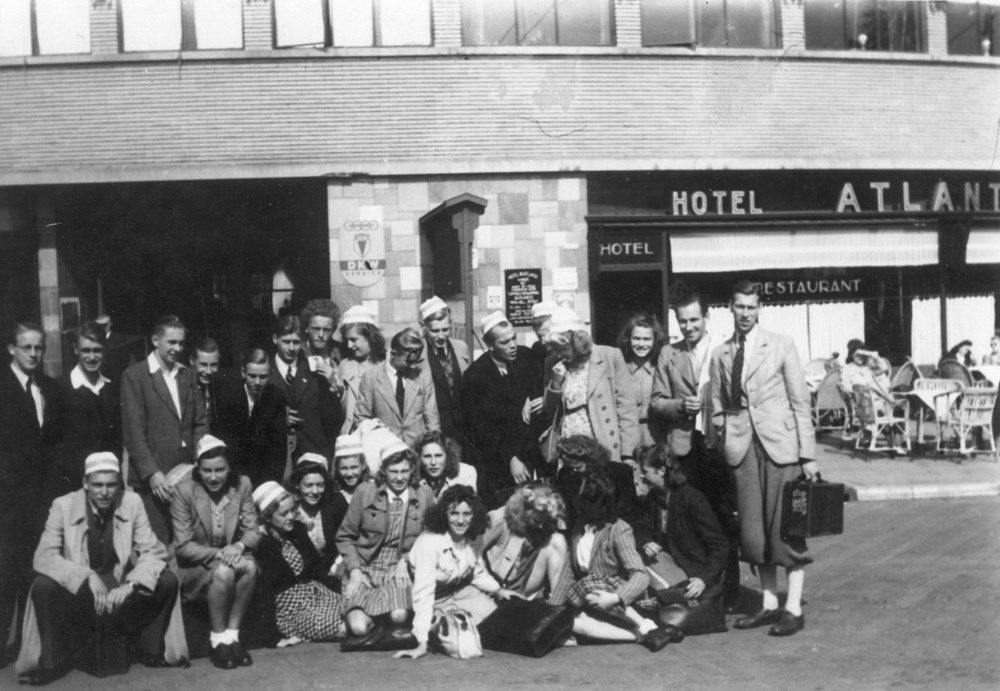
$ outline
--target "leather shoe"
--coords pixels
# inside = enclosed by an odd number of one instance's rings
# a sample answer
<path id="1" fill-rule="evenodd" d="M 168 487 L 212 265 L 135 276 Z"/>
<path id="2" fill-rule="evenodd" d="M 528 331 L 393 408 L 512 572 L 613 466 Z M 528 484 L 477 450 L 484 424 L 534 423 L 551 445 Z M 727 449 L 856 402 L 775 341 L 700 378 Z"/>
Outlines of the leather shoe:
<path id="1" fill-rule="evenodd" d="M 341 652 L 349 652 L 372 651 L 376 649 L 375 645 L 382 636 L 383 631 L 380 626 L 376 625 L 366 634 L 345 637 L 341 644 L 340 648 Z"/>
<path id="2" fill-rule="evenodd" d="M 642 645 L 652 652 L 656 652 L 667 646 L 671 641 L 671 636 L 669 632 L 663 628 L 658 627 L 649 631 L 643 636 Z"/>
<path id="3" fill-rule="evenodd" d="M 133 652 L 133 660 L 145 667 L 150 668 L 165 668 L 171 666 L 162 655 L 150 653 L 136 649 Z"/>
<path id="4" fill-rule="evenodd" d="M 233 658 L 237 666 L 249 666 L 253 664 L 253 660 L 249 654 L 238 641 L 230 644 L 232 651 Z"/>
<path id="5" fill-rule="evenodd" d="M 790 636 L 804 629 L 804 615 L 795 616 L 783 610 L 780 618 L 771 627 L 767 633 L 771 636 Z"/>
<path id="6" fill-rule="evenodd" d="M 408 650 L 417 647 L 418 643 L 410 629 L 393 627 L 384 632 L 384 634 L 375 644 L 376 649 L 380 651 L 387 651 Z"/>
<path id="7" fill-rule="evenodd" d="M 776 624 L 779 620 L 783 612 L 781 608 L 771 610 L 763 609 L 750 616 L 737 619 L 734 625 L 736 629 L 744 630 L 756 628 L 768 624 Z"/>
<path id="8" fill-rule="evenodd" d="M 229 644 L 220 644 L 210 648 L 209 654 L 209 658 L 212 664 L 218 668 L 228 670 L 235 669 L 237 665 L 232 648 Z"/>
<path id="9" fill-rule="evenodd" d="M 38 669 L 22 675 L 18 677 L 18 682 L 23 685 L 38 686 L 42 686 L 47 685 L 55 681 L 64 676 L 65 672 L 61 670 L 45 669 Z"/>

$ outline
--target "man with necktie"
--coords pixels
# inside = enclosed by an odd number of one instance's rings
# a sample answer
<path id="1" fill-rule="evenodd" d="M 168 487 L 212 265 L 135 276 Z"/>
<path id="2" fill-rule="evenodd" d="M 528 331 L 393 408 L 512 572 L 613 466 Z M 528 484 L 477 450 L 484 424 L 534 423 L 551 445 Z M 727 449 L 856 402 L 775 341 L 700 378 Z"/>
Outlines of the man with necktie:
<path id="1" fill-rule="evenodd" d="M 740 582 L 738 555 L 738 536 L 735 492 L 730 470 L 716 447 L 716 435 L 711 420 L 710 370 L 711 346 L 707 331 L 708 305 L 703 295 L 678 282 L 671 289 L 672 305 L 683 339 L 661 349 L 656 366 L 649 410 L 649 417 L 659 424 L 650 425 L 658 441 L 665 441 L 673 454 L 683 462 L 689 473 L 688 482 L 705 496 L 729 541 L 730 547 L 726 563 L 724 600 L 727 607 L 733 607 L 738 599 Z M 665 440 L 660 438 L 663 428 L 666 432 Z"/>
<path id="2" fill-rule="evenodd" d="M 167 315 L 159 319 L 154 326 L 152 340 L 154 348 L 144 360 L 129 367 L 123 375 L 121 389 L 123 437 L 131 468 L 128 483 L 143 499 L 151 526 L 158 539 L 169 546 L 172 538 L 170 508 L 174 487 L 167 477 L 176 466 L 195 462 L 196 441 L 209 432 L 203 400 L 199 394 L 197 377 L 181 362 L 186 339 L 186 328 L 177 316 Z"/>
<path id="3" fill-rule="evenodd" d="M 233 451 L 235 460 L 242 472 L 248 475 L 254 487 L 267 480 L 281 481 L 285 464 L 269 467 L 263 462 L 261 445 L 269 433 L 284 433 L 285 414 L 283 397 L 274 384 L 270 382 L 271 362 L 266 350 L 261 347 L 251 347 L 244 357 L 239 377 L 230 376 L 221 380 L 218 387 L 217 407 L 218 415 L 216 435 Z"/>
<path id="4" fill-rule="evenodd" d="M 220 354 L 217 342 L 208 336 L 196 340 L 190 350 L 190 365 L 196 375 L 198 390 L 205 408 L 206 418 L 210 431 L 214 432 L 217 421 L 217 387 L 216 383 L 220 365 Z"/>
<path id="5" fill-rule="evenodd" d="M 21 322 L 14 325 L 8 336 L 9 366 L 0 368 L 0 668 L 11 662 L 12 656 L 6 647 L 18 603 L 24 602 L 32 573 L 32 553 L 41 533 L 47 508 L 42 498 L 43 487 L 59 432 L 61 404 L 57 383 L 41 371 L 46 345 L 43 329 L 35 323 Z"/>
<path id="6" fill-rule="evenodd" d="M 734 472 L 740 528 L 741 557 L 757 568 L 763 592 L 763 609 L 734 623 L 737 629 L 748 629 L 770 624 L 769 635 L 787 636 L 805 628 L 801 607 L 805 566 L 813 561 L 803 538 L 781 537 L 782 489 L 786 482 L 798 480 L 803 473 L 811 479 L 818 475 L 809 394 L 794 343 L 790 337 L 764 330 L 758 326 L 761 285 L 739 280 L 732 289 L 730 306 L 736 327 L 733 337 L 714 351 L 711 360 L 712 421 L 722 440 L 723 456 Z M 779 609 L 777 594 L 777 566 L 786 567 L 788 591 L 785 607 Z"/>
<path id="7" fill-rule="evenodd" d="M 460 401 L 463 375 L 471 363 L 468 347 L 463 341 L 449 337 L 452 323 L 451 310 L 441 298 L 434 296 L 420 305 L 419 310 L 425 336 L 425 361 L 420 364 L 427 367 L 434 384 L 441 430 L 445 435 L 465 447 L 464 418 Z"/>

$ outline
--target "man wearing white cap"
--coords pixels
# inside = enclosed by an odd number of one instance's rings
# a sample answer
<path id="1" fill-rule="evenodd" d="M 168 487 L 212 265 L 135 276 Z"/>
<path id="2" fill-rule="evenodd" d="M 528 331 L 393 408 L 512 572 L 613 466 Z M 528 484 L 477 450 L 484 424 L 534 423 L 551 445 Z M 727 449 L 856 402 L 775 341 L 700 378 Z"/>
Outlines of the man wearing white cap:
<path id="1" fill-rule="evenodd" d="M 425 360 L 434 384 L 441 430 L 444 434 L 460 443 L 464 442 L 464 418 L 460 404 L 463 373 L 467 370 L 471 362 L 467 344 L 449 337 L 452 323 L 451 310 L 441 298 L 434 296 L 421 304 L 419 309 L 426 342 Z"/>
<path id="2" fill-rule="evenodd" d="M 122 492 L 118 458 L 111 452 L 98 452 L 86 457 L 83 488 L 58 498 L 51 506 L 46 527 L 34 556 L 34 568 L 38 575 L 31 589 L 31 605 L 25 619 L 25 642 L 15 668 L 22 683 L 45 684 L 67 673 L 75 663 L 88 664 L 86 671 L 100 676 L 127 671 L 127 663 L 98 669 L 90 651 L 79 652 L 96 640 L 113 649 L 121 637 L 134 647 L 133 658 L 149 667 L 163 667 L 182 662 L 187 650 L 166 648 L 165 636 L 178 591 L 177 575 L 166 569 L 166 550 L 151 529 L 142 501 L 136 494 Z"/>
<path id="3" fill-rule="evenodd" d="M 506 498 L 497 494 L 546 473 L 546 466 L 540 452 L 537 439 L 532 437 L 529 426 L 533 415 L 540 410 L 542 402 L 541 382 L 536 377 L 530 351 L 527 347 L 517 345 L 514 327 L 502 312 L 496 311 L 480 320 L 484 340 L 488 350 L 474 362 L 466 372 L 463 394 L 463 406 L 466 411 L 472 453 L 469 461 L 477 469 L 480 494 L 488 508 L 496 508 Z"/>

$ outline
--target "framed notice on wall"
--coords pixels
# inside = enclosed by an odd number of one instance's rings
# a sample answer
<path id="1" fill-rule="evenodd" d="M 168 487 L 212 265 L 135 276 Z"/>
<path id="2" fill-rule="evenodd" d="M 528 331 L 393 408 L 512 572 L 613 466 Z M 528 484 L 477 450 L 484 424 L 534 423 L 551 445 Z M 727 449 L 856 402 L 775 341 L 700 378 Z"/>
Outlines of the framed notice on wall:
<path id="1" fill-rule="evenodd" d="M 525 269 L 505 270 L 504 275 L 504 284 L 506 296 L 506 315 L 513 326 L 531 326 L 531 309 L 534 304 L 541 301 L 542 283 L 542 269 L 532 269 Z"/>

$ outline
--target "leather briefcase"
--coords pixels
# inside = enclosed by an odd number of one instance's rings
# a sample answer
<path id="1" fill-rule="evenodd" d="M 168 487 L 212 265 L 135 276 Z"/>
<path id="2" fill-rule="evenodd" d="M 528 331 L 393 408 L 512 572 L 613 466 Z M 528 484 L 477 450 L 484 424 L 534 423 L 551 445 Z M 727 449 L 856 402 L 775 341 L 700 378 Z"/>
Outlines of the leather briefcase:
<path id="1" fill-rule="evenodd" d="M 569 608 L 551 605 L 539 600 L 525 600 L 513 598 L 499 603 L 497 609 L 479 624 L 478 628 L 483 648 L 508 653 L 539 658 L 546 654 L 572 631 L 574 615 Z"/>
<path id="2" fill-rule="evenodd" d="M 782 536 L 802 538 L 843 534 L 845 488 L 844 484 L 827 482 L 818 477 L 815 482 L 805 480 L 786 482 L 783 488 L 782 525 Z"/>

